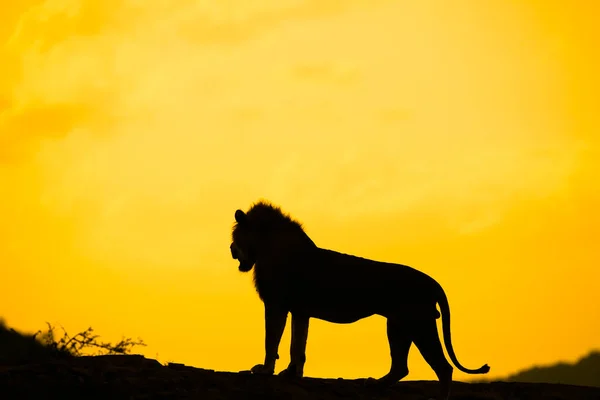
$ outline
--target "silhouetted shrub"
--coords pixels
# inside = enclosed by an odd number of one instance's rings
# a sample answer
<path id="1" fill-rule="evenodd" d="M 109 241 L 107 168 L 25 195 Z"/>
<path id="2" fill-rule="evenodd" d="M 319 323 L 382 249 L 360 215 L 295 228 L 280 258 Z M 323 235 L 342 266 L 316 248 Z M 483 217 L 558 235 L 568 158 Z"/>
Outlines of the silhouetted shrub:
<path id="1" fill-rule="evenodd" d="M 32 336 L 38 339 L 45 347 L 53 349 L 57 351 L 65 351 L 74 356 L 79 356 L 84 355 L 84 350 L 96 349 L 96 352 L 85 352 L 88 355 L 129 354 L 134 346 L 145 346 L 145 344 L 140 338 L 136 341 L 130 338 L 123 338 L 118 343 L 102 342 L 98 340 L 99 336 L 93 334 L 93 328 L 91 327 L 73 336 L 69 336 L 65 329 L 61 327 L 63 334 L 58 340 L 55 335 L 55 329 L 51 324 L 47 323 L 49 329 L 45 332 L 39 331 Z"/>
<path id="2" fill-rule="evenodd" d="M 127 337 L 116 343 L 104 342 L 99 340 L 99 336 L 95 334 L 91 327 L 73 336 L 69 335 L 62 326 L 62 335 L 57 335 L 55 327 L 48 323 L 47 331 L 39 331 L 32 335 L 19 332 L 6 326 L 5 321 L 0 318 L 0 364 L 17 364 L 42 361 L 50 359 L 75 357 L 85 355 L 96 355 L 129 354 L 134 346 L 146 346 L 142 339 L 134 340 Z"/>

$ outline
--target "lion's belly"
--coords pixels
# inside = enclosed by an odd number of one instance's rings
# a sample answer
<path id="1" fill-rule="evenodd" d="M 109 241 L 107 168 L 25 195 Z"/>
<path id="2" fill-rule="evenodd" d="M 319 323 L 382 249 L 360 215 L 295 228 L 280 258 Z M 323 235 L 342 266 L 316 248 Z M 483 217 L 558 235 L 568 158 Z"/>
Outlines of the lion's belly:
<path id="1" fill-rule="evenodd" d="M 374 313 L 366 310 L 350 310 L 342 308 L 306 307 L 301 307 L 298 311 L 312 318 L 320 319 L 329 322 L 342 324 L 353 323 L 361 319 L 374 315 Z"/>
<path id="2" fill-rule="evenodd" d="M 386 312 L 390 305 L 389 296 L 382 293 L 377 294 L 373 293 L 362 293 L 358 291 L 338 288 L 326 290 L 314 286 L 302 293 L 310 293 L 310 296 L 294 296 L 291 300 L 291 311 L 296 311 L 305 315 L 330 322 L 339 323 L 352 323 L 364 318 L 377 314 L 382 315 Z M 401 304 L 394 304 L 393 308 L 400 312 L 399 308 L 404 306 Z"/>
<path id="3" fill-rule="evenodd" d="M 364 302 L 350 300 L 345 302 L 329 301 L 323 298 L 318 298 L 319 302 L 307 301 L 296 303 L 291 309 L 292 313 L 297 312 L 313 318 L 324 320 L 330 322 L 343 324 L 350 323 L 375 315 L 379 315 L 387 318 L 391 317 L 394 318 L 401 317 L 409 319 L 413 318 L 422 319 L 439 318 L 440 314 L 436 308 L 434 303 L 429 304 L 421 303 L 405 303 L 395 304 L 387 302 L 368 301 Z"/>

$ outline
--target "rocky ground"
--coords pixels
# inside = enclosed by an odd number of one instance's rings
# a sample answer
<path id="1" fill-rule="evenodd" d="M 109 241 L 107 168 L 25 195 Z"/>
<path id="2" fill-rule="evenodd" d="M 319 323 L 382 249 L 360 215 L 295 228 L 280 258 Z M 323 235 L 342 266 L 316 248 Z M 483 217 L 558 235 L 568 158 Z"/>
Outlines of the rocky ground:
<path id="1" fill-rule="evenodd" d="M 0 367 L 0 399 L 117 399 L 187 399 L 220 400 L 317 399 L 389 399 L 420 400 L 435 396 L 438 390 L 437 382 L 413 381 L 401 382 L 389 389 L 379 392 L 364 387 L 364 380 L 323 379 L 307 378 L 300 380 L 288 380 L 275 376 L 265 377 L 244 373 L 218 372 L 176 364 L 163 365 L 154 360 L 135 355 L 80 357 Z M 600 400 L 600 388 L 551 384 L 535 384 L 498 382 L 474 384 L 456 382 L 453 386 L 452 398 L 456 400 L 526 400 L 530 399 L 549 400 Z"/>

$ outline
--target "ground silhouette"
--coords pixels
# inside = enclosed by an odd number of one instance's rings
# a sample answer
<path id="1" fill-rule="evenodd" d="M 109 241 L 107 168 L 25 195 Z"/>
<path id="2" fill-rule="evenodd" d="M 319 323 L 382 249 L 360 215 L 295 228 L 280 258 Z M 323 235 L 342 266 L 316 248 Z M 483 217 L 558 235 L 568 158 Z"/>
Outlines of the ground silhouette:
<path id="1" fill-rule="evenodd" d="M 600 351 L 595 350 L 573 363 L 560 362 L 553 365 L 545 366 L 535 366 L 508 376 L 502 380 L 507 382 L 554 383 L 585 386 L 600 387 Z M 475 380 L 480 383 L 487 382 L 487 380 Z"/>
<path id="2" fill-rule="evenodd" d="M 0 319 L 0 365 L 17 365 L 65 358 L 71 358 L 74 356 L 65 349 L 58 348 L 57 346 L 50 346 L 34 334 L 29 335 L 24 334 L 6 326 L 4 320 Z"/>
<path id="3" fill-rule="evenodd" d="M 115 355 L 77 356 L 49 347 L 31 335 L 20 333 L 0 324 L 0 399 L 127 399 L 131 400 L 152 399 L 254 400 L 294 400 L 383 399 L 422 400 L 435 396 L 438 392 L 437 381 L 404 381 L 379 391 L 366 387 L 364 379 L 348 380 L 340 379 L 294 378 L 255 375 L 248 371 L 238 372 L 219 372 L 172 363 L 164 365 L 155 360 L 138 355 L 119 354 Z M 492 382 L 479 384 L 454 382 L 451 399 L 458 400 L 588 400 L 600 399 L 600 388 L 553 384 Z"/>

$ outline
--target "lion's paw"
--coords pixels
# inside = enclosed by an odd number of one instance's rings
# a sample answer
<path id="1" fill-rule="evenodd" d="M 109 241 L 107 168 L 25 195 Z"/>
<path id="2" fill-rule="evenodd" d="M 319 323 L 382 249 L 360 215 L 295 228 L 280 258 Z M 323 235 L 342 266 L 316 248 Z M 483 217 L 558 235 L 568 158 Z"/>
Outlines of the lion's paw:
<path id="1" fill-rule="evenodd" d="M 303 375 L 302 371 L 297 368 L 296 366 L 292 365 L 290 365 L 285 369 L 281 371 L 278 375 L 282 377 L 289 378 L 301 378 Z"/>
<path id="2" fill-rule="evenodd" d="M 258 364 L 251 368 L 251 372 L 254 374 L 263 375 L 270 375 L 274 374 L 274 369 L 266 366 L 262 364 Z"/>

